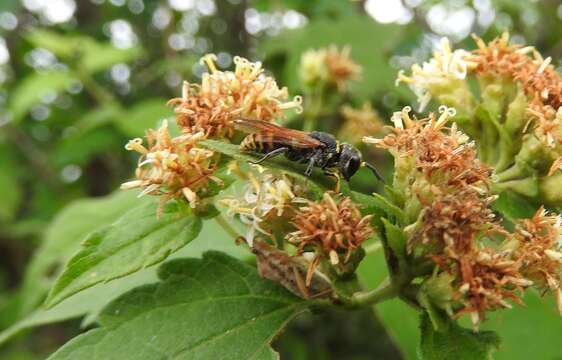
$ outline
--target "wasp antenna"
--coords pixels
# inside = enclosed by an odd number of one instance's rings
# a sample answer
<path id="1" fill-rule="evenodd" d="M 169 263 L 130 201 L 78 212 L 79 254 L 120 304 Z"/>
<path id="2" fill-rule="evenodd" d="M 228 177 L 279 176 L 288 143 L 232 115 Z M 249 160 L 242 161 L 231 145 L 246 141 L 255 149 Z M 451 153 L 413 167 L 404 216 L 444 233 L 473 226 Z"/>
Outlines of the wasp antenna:
<path id="1" fill-rule="evenodd" d="M 384 179 L 375 166 L 369 163 L 365 162 L 363 162 L 363 166 L 364 166 L 370 169 L 373 173 L 377 179 L 383 183 L 385 183 Z"/>

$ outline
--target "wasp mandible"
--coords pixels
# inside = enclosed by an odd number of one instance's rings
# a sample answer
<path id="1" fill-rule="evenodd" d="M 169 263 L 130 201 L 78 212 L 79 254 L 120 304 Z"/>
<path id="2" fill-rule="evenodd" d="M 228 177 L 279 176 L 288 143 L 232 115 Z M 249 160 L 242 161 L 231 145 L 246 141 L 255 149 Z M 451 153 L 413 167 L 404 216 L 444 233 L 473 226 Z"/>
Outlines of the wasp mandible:
<path id="1" fill-rule="evenodd" d="M 241 141 L 240 148 L 244 151 L 252 151 L 264 154 L 262 158 L 253 163 L 258 164 L 270 158 L 283 154 L 288 160 L 307 164 L 305 175 L 309 177 L 315 167 L 322 169 L 325 174 L 336 177 L 339 186 L 339 177 L 340 173 L 347 182 L 362 167 L 368 167 L 380 181 L 384 181 L 377 169 L 372 165 L 362 160 L 362 156 L 359 150 L 347 143 L 341 143 L 331 134 L 317 131 L 307 132 L 282 127 L 265 121 L 246 119 L 236 119 L 235 124 L 236 128 L 250 134 Z"/>

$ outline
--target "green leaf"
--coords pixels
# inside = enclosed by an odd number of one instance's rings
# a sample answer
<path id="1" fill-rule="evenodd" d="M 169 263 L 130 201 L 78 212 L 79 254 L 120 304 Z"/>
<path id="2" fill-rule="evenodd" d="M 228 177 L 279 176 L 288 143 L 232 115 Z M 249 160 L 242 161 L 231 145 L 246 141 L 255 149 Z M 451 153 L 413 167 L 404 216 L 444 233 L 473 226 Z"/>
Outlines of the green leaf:
<path id="1" fill-rule="evenodd" d="M 157 278 L 153 269 L 145 269 L 130 276 L 104 284 L 100 284 L 91 288 L 85 290 L 61 302 L 50 309 L 37 309 L 24 318 L 0 333 L 0 344 L 4 343 L 25 329 L 29 329 L 43 325 L 80 317 L 86 315 L 90 318 L 95 318 L 107 304 L 118 296 L 138 286 L 149 283 L 154 282 Z"/>
<path id="2" fill-rule="evenodd" d="M 533 290 L 526 290 L 523 299 L 524 306 L 519 306 L 511 311 L 510 310 L 490 312 L 482 326 L 486 330 L 492 330 L 500 334 L 502 338 L 500 350 L 493 355 L 496 360 L 512 360 L 543 359 L 559 359 L 561 354 L 560 347 L 562 340 L 562 319 L 556 309 L 555 299 L 551 296 L 544 296 Z"/>
<path id="3" fill-rule="evenodd" d="M 492 208 L 500 213 L 509 220 L 513 222 L 518 219 L 531 218 L 539 207 L 531 203 L 527 198 L 508 190 L 499 193 L 498 199 L 492 203 Z"/>
<path id="4" fill-rule="evenodd" d="M 58 92 L 68 87 L 75 78 L 69 72 L 56 70 L 46 72 L 38 73 L 33 73 L 22 80 L 10 95 L 10 99 L 8 107 L 13 116 L 14 122 L 19 122 L 25 116 L 32 106 L 38 103 L 42 97 L 51 92 Z"/>
<path id="5" fill-rule="evenodd" d="M 367 211 L 367 213 L 371 214 L 375 212 L 388 218 L 395 220 L 400 223 L 404 223 L 405 219 L 404 212 L 398 207 L 393 204 L 387 199 L 381 195 L 377 193 L 373 193 L 372 195 L 368 195 L 353 191 L 351 193 L 352 200 L 364 206 Z"/>
<path id="6" fill-rule="evenodd" d="M 120 115 L 116 120 L 117 126 L 127 135 L 133 137 L 143 136 L 146 130 L 150 128 L 155 129 L 161 120 L 173 116 L 173 112 L 171 108 L 166 105 L 166 99 L 150 99 L 136 103 L 126 112 Z"/>
<path id="7" fill-rule="evenodd" d="M 406 245 L 407 237 L 403 230 L 399 227 L 391 223 L 385 218 L 380 218 L 384 226 L 384 234 L 382 237 L 388 264 L 392 276 L 400 276 L 402 270 L 408 268 L 406 257 Z"/>
<path id="8" fill-rule="evenodd" d="M 268 346 L 272 340 L 294 316 L 303 311 L 306 303 L 278 285 L 259 277 L 254 267 L 217 252 L 209 252 L 201 259 L 180 259 L 165 263 L 158 271 L 162 282 L 137 288 L 121 297 L 108 306 L 100 316 L 100 327 L 77 337 L 69 342 L 49 358 L 53 360 L 90 358 L 94 355 L 101 359 L 160 359 L 164 358 L 187 359 L 276 359 L 278 355 Z"/>
<path id="9" fill-rule="evenodd" d="M 43 298 L 51 286 L 55 278 L 62 270 L 63 266 L 80 248 L 81 241 L 92 231 L 111 224 L 130 208 L 140 202 L 144 203 L 149 199 L 138 199 L 136 191 L 118 191 L 113 194 L 105 197 L 78 200 L 69 204 L 57 214 L 47 229 L 42 243 L 33 256 L 25 274 L 22 292 L 21 316 L 30 312 Z"/>
<path id="10" fill-rule="evenodd" d="M 152 202 L 135 207 L 126 213 L 114 223 L 103 230 L 97 231 L 89 235 L 84 242 L 82 250 L 71 259 L 51 290 L 47 300 L 47 306 L 51 307 L 68 297 L 82 290 L 102 282 L 106 282 L 135 272 L 141 269 L 161 262 L 171 254 L 184 246 L 196 237 L 202 228 L 201 220 L 183 206 L 175 202 L 167 203 L 159 219 L 156 215 L 156 204 Z"/>
<path id="11" fill-rule="evenodd" d="M 492 353 L 498 348 L 500 341 L 496 333 L 489 331 L 485 331 L 475 332 L 461 327 L 454 322 L 450 321 L 446 330 L 442 331 L 436 331 L 433 326 L 427 315 L 423 314 L 420 320 L 421 338 L 419 350 L 420 359 L 425 360 L 447 360 L 451 359 L 460 360 L 473 360 L 492 359 Z"/>
<path id="12" fill-rule="evenodd" d="M 69 164 L 73 164 L 86 166 L 94 156 L 105 152 L 110 153 L 116 149 L 122 148 L 123 139 L 111 127 L 101 127 L 81 135 L 72 135 L 57 141 L 53 150 L 49 155 L 50 162 L 59 167 Z"/>
<path id="13" fill-rule="evenodd" d="M 273 56 L 279 53 L 287 53 L 288 58 L 285 64 L 284 72 L 289 89 L 295 89 L 299 88 L 298 69 L 301 56 L 306 50 L 324 47 L 334 44 L 340 46 L 351 45 L 351 58 L 363 67 L 363 71 L 361 75 L 361 80 L 352 86 L 353 95 L 360 98 L 367 98 L 375 94 L 382 89 L 391 88 L 395 91 L 394 82 L 397 71 L 390 67 L 386 54 L 399 37 L 400 27 L 393 25 L 383 25 L 366 16 L 348 16 L 336 21 L 325 19 L 311 21 L 307 26 L 300 29 L 286 31 L 270 41 L 265 42 L 261 49 L 269 56 Z"/>
<path id="14" fill-rule="evenodd" d="M 84 49 L 81 63 L 82 69 L 89 73 L 95 73 L 107 69 L 115 64 L 122 63 L 128 63 L 140 57 L 144 53 L 140 47 L 134 47 L 123 49 L 115 47 L 109 44 L 105 44 L 94 42 L 88 44 Z"/>
<path id="15" fill-rule="evenodd" d="M 317 195 L 322 195 L 328 189 L 333 189 L 335 184 L 333 179 L 325 175 L 319 169 L 314 169 L 310 177 L 303 175 L 304 171 L 304 166 L 295 162 L 290 161 L 280 156 L 275 158 L 264 161 L 262 165 L 288 173 L 295 178 L 307 183 L 311 191 Z M 216 140 L 205 140 L 200 142 L 204 146 L 210 149 L 226 155 L 240 161 L 247 162 L 253 162 L 264 156 L 260 154 L 241 152 L 239 146 Z"/>
<path id="16" fill-rule="evenodd" d="M 72 137 L 80 137 L 97 128 L 104 125 L 109 123 L 118 118 L 121 114 L 119 107 L 112 104 L 106 104 L 99 107 L 91 110 L 86 113 L 83 117 L 79 118 L 73 126 L 78 130 L 72 134 Z"/>
<path id="17" fill-rule="evenodd" d="M 10 327 L 0 332 L 0 346 L 23 330 L 70 319 L 84 317 L 83 326 L 88 326 L 97 320 L 102 309 L 110 302 L 127 291 L 143 284 L 152 283 L 157 280 L 156 267 L 151 267 L 130 275 L 107 283 L 99 284 L 74 295 L 49 309 L 39 308 Z M 248 257 L 248 252 L 241 247 L 237 246 L 234 240 L 220 227 L 213 221 L 205 221 L 202 231 L 196 239 L 174 254 L 169 258 L 190 257 L 197 257 L 209 250 L 215 250 L 224 252 L 241 259 Z M 83 211 L 80 215 L 88 216 Z M 83 216 L 76 216 L 77 220 Z M 28 293 L 24 293 L 24 300 Z M 43 290 L 41 294 L 47 291 Z"/>

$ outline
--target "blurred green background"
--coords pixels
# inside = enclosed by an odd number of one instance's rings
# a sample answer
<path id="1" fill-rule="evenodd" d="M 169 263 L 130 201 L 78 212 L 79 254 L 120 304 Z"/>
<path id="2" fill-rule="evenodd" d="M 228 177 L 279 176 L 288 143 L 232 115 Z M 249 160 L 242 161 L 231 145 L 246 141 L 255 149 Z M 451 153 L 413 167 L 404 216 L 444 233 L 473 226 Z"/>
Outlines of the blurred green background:
<path id="1" fill-rule="evenodd" d="M 219 67 L 230 68 L 235 54 L 264 62 L 266 69 L 293 95 L 302 94 L 297 68 L 303 51 L 333 44 L 352 46 L 351 57 L 364 68 L 362 76 L 339 101 L 356 107 L 368 100 L 383 118 L 407 104 L 413 104 L 414 98 L 407 89 L 393 87 L 397 70 L 427 59 L 441 36 L 449 36 L 458 46 L 473 47 L 469 35 L 473 32 L 488 40 L 509 29 L 514 41 L 534 45 L 557 65 L 562 58 L 562 6 L 560 1 L 457 0 L 443 1 L 402 0 L 374 0 L 360 1 L 326 0 L 0 0 L 0 359 L 42 359 L 82 330 L 92 326 L 100 309 L 109 301 L 132 287 L 155 280 L 154 269 L 146 269 L 130 277 L 94 287 L 46 312 L 39 307 L 54 278 L 88 231 L 110 222 L 137 200 L 134 193 L 112 193 L 131 176 L 137 158 L 122 147 L 129 138 L 142 136 L 145 128 L 156 126 L 160 120 L 173 115 L 165 101 L 180 94 L 181 80 L 197 81 L 204 69 L 197 61 L 204 53 L 216 53 Z M 373 313 L 332 313 L 311 315 L 297 320 L 275 345 L 285 359 L 415 359 L 418 338 L 416 313 L 396 300 L 378 305 L 375 322 Z M 552 300 L 529 294 L 525 306 L 493 315 L 485 327 L 499 331 L 503 341 L 497 359 L 562 359 L 562 318 L 557 315 Z M 208 225 L 198 239 L 174 256 L 196 256 L 208 248 L 220 249 L 241 257 L 243 252 L 216 228 Z M 359 268 L 363 282 L 371 287 L 385 275 L 382 258 L 371 258 Z M 379 154 L 372 154 L 385 170 L 392 164 Z M 336 107 L 330 107 L 326 119 L 340 116 Z M 330 121 L 319 122 L 320 127 L 331 131 Z M 369 188 L 359 177 L 355 186 Z"/>

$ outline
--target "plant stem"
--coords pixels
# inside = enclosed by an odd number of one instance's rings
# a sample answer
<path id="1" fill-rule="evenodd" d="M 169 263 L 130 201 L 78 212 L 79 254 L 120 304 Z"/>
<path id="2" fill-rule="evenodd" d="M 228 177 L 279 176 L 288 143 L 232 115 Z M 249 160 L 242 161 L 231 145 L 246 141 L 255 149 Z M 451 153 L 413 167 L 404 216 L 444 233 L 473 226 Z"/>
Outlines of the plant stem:
<path id="1" fill-rule="evenodd" d="M 303 130 L 309 132 L 310 132 L 316 129 L 317 119 L 322 109 L 323 103 L 323 95 L 324 91 L 322 86 L 319 87 L 321 88 L 313 90 L 308 97 L 310 102 L 308 106 L 305 108 Z"/>
<path id="2" fill-rule="evenodd" d="M 391 282 L 390 278 L 386 278 L 377 288 L 369 291 L 359 292 L 354 293 L 351 298 L 351 306 L 359 306 L 372 305 L 394 297 L 398 295 L 398 290 L 395 285 Z"/>

